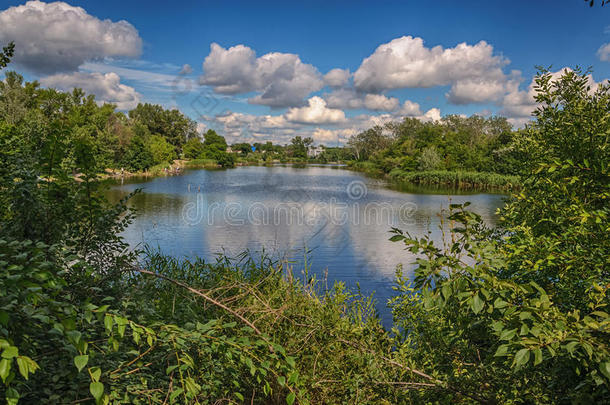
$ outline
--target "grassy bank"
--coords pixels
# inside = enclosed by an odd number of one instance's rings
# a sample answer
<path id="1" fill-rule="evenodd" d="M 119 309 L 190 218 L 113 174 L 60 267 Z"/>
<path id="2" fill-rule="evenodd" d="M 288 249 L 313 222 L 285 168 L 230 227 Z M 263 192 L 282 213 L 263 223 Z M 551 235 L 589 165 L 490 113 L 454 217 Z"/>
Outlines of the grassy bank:
<path id="1" fill-rule="evenodd" d="M 516 189 L 520 187 L 520 181 L 518 176 L 504 175 L 495 173 L 468 171 L 450 171 L 446 170 L 428 171 L 407 171 L 396 168 L 387 173 L 385 173 L 372 162 L 368 161 L 356 162 L 348 163 L 348 168 L 357 171 L 376 176 L 383 176 L 393 181 L 408 183 L 419 185 L 442 186 L 450 187 L 459 190 L 489 190 L 508 191 Z"/>
<path id="2" fill-rule="evenodd" d="M 487 189 L 509 191 L 518 188 L 520 184 L 518 176 L 503 175 L 494 173 L 482 172 L 442 171 L 425 171 L 409 172 L 398 169 L 394 169 L 387 176 L 393 180 L 412 183 L 420 185 L 444 185 L 461 189 L 478 189 L 485 190 Z"/>

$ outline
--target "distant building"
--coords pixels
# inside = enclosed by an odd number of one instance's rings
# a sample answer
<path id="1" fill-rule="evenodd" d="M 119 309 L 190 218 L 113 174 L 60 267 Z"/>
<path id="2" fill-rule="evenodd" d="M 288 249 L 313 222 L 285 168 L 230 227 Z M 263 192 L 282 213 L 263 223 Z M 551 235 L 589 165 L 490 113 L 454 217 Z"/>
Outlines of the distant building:
<path id="1" fill-rule="evenodd" d="M 228 146 L 226 149 L 226 153 L 232 153 L 233 151 L 231 147 L 232 146 Z"/>
<path id="2" fill-rule="evenodd" d="M 309 148 L 307 152 L 307 156 L 311 158 L 315 158 L 319 156 L 320 154 L 324 152 L 324 147 L 322 146 L 314 146 L 310 148 Z"/>

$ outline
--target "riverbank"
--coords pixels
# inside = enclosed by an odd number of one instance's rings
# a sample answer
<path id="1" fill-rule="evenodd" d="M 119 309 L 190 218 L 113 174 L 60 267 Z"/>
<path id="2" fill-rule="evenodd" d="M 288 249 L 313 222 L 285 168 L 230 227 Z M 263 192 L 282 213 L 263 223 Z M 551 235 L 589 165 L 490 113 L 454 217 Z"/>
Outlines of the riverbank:
<path id="1" fill-rule="evenodd" d="M 509 192 L 520 188 L 520 180 L 518 176 L 505 175 L 487 172 L 457 171 L 406 171 L 399 169 L 394 169 L 388 173 L 384 173 L 371 162 L 351 162 L 347 164 L 336 163 L 331 164 L 344 169 L 356 171 L 376 177 L 382 177 L 390 181 L 398 183 L 408 183 L 416 185 L 452 187 L 457 190 L 472 190 Z M 100 178 L 111 178 L 115 179 L 128 178 L 147 178 L 182 174 L 185 169 L 219 169 L 223 167 L 215 160 L 211 159 L 182 159 L 153 166 L 146 171 L 132 172 L 107 168 Z M 246 166 L 266 166 L 281 165 L 306 166 L 318 165 L 322 163 L 299 161 L 249 161 L 244 160 L 235 162 L 235 167 Z"/>

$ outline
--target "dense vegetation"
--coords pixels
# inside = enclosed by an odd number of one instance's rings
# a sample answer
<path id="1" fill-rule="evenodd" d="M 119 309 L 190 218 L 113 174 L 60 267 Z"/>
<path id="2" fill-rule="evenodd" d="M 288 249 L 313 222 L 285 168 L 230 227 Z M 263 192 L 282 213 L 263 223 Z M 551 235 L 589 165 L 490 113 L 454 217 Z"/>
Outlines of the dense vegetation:
<path id="1" fill-rule="evenodd" d="M 397 180 L 423 184 L 444 184 L 463 188 L 474 187 L 511 188 L 518 184 L 518 176 L 521 172 L 520 158 L 514 143 L 519 136 L 505 118 L 497 117 L 486 118 L 475 115 L 467 118 L 455 115 L 449 115 L 436 122 L 423 122 L 414 118 L 406 118 L 401 122 L 392 122 L 369 129 L 349 139 L 348 145 L 354 153 L 355 161 L 351 166 L 359 170 L 384 173 Z"/>
<path id="2" fill-rule="evenodd" d="M 396 296 L 391 301 L 395 327 L 384 331 L 375 315 L 371 299 L 348 291 L 338 284 L 329 291 L 318 290 L 314 277 L 299 282 L 286 265 L 267 258 L 220 259 L 215 263 L 179 261 L 156 252 L 132 253 L 118 235 L 133 218 L 124 201 L 113 207 L 104 199 L 97 173 L 131 149 L 147 150 L 154 158 L 187 151 L 197 157 L 212 158 L 226 145 L 213 135 L 201 147 L 187 137 L 167 136 L 157 120 L 179 120 L 178 115 L 142 105 L 127 117 L 79 92 L 67 94 L 41 88 L 9 72 L 0 89 L 0 392 L 8 403 L 369 403 L 608 403 L 610 396 L 609 235 L 610 88 L 603 84 L 592 94 L 584 74 L 569 72 L 555 82 L 543 71 L 537 80 L 541 106 L 531 127 L 511 134 L 511 156 L 519 156 L 522 189 L 502 208 L 500 226 L 490 230 L 465 206 L 452 206 L 447 219 L 452 228 L 443 247 L 395 229 L 392 240 L 419 254 L 413 283 L 397 269 Z M 503 164 L 487 159 L 505 128 L 500 121 L 473 118 L 456 122 L 456 137 L 463 123 L 498 129 L 476 147 L 479 158 L 456 160 L 457 150 L 440 159 L 446 165 Z M 437 150 L 454 150 L 442 142 L 442 127 L 408 121 L 400 144 L 409 145 L 429 133 Z M 377 155 L 381 163 L 395 159 L 440 164 L 432 152 L 426 158 L 394 156 L 389 149 Z"/>

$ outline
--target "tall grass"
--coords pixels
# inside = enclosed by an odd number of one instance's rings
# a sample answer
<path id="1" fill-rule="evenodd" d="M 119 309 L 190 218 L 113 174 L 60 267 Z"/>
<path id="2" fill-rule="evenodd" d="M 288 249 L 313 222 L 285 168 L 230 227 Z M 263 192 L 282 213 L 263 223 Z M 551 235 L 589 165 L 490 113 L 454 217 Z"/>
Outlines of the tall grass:
<path id="1" fill-rule="evenodd" d="M 519 188 L 520 181 L 518 176 L 504 175 L 495 173 L 483 172 L 449 171 L 423 171 L 409 172 L 399 169 L 394 169 L 388 175 L 391 179 L 403 182 L 407 182 L 424 185 L 444 185 L 454 187 L 461 189 L 490 189 L 507 191 Z"/>

